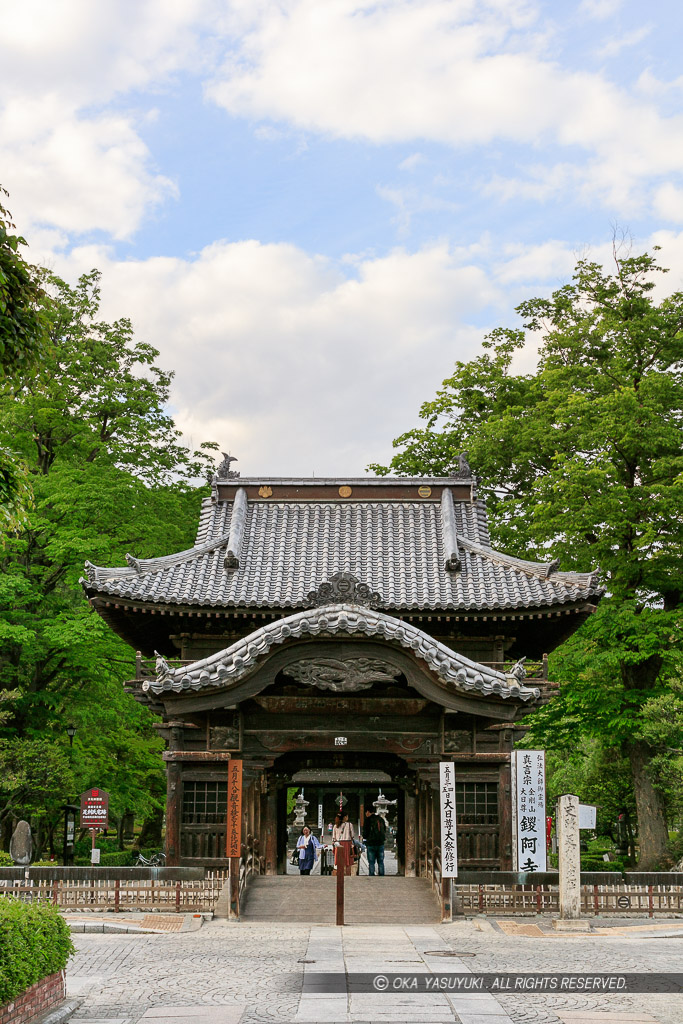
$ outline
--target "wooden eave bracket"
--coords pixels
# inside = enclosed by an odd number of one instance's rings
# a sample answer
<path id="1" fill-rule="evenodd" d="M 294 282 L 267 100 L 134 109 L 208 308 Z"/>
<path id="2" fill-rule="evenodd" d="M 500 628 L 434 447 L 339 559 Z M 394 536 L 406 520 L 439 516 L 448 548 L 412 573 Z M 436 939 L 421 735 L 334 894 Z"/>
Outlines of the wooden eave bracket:
<path id="1" fill-rule="evenodd" d="M 233 503 L 227 552 L 225 556 L 224 563 L 226 570 L 239 569 L 239 558 L 245 530 L 245 526 L 248 503 L 246 490 L 242 487 L 237 490 Z"/>
<path id="2" fill-rule="evenodd" d="M 461 571 L 462 565 L 458 547 L 454 506 L 452 494 L 450 488 L 443 488 L 441 502 L 441 513 L 442 539 L 444 551 L 444 567 L 446 571 L 453 572 Z"/>

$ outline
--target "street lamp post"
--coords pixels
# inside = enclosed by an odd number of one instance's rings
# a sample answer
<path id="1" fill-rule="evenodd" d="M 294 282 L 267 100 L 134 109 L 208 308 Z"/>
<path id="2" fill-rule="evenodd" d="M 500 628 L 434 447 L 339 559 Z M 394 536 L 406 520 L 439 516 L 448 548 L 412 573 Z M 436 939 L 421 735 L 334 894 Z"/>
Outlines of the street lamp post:
<path id="1" fill-rule="evenodd" d="M 64 804 L 64 831 L 63 854 L 63 862 L 65 866 L 73 859 L 73 855 L 75 840 L 75 816 L 78 809 L 76 805 Z M 77 730 L 74 724 L 70 723 L 66 728 L 66 732 L 70 743 L 70 750 L 73 746 L 73 740 Z"/>

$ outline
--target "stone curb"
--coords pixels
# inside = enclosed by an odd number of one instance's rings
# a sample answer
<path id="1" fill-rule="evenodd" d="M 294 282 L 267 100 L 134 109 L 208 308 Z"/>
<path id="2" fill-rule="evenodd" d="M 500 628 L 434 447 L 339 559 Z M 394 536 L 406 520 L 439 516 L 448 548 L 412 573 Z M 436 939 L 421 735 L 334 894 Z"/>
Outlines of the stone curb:
<path id="1" fill-rule="evenodd" d="M 60 1006 L 47 1012 L 34 1020 L 33 1024 L 62 1024 L 68 1020 L 81 1005 L 84 999 L 80 998 L 67 998 Z"/>
<path id="2" fill-rule="evenodd" d="M 70 932 L 90 934 L 98 933 L 129 934 L 174 934 L 191 932 L 199 930 L 204 923 L 203 914 L 194 915 L 184 914 L 182 926 L 178 931 L 168 931 L 164 929 L 145 927 L 135 924 L 122 924 L 106 921 L 67 921 Z"/>

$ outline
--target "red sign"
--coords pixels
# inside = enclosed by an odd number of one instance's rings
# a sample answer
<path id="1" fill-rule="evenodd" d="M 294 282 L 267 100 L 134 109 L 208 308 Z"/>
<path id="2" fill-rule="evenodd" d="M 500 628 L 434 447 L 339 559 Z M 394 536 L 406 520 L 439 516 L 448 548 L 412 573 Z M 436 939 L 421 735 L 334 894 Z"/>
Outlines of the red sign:
<path id="1" fill-rule="evenodd" d="M 231 760 L 228 764 L 227 811 L 227 832 L 226 857 L 239 857 L 241 853 L 241 828 L 242 806 L 242 772 L 243 764 L 242 760 Z"/>
<path id="2" fill-rule="evenodd" d="M 100 789 L 93 788 L 80 795 L 80 827 L 89 829 L 104 828 L 108 827 L 108 814 L 109 794 Z"/>

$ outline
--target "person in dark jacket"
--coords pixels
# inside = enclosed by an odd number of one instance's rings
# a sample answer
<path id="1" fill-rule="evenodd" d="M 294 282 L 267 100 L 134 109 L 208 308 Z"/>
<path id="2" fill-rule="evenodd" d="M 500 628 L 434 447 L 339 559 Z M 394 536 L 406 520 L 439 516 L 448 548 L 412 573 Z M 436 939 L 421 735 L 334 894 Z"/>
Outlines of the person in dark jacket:
<path id="1" fill-rule="evenodd" d="M 375 865 L 377 863 L 378 875 L 383 877 L 385 873 L 384 864 L 384 847 L 386 835 L 386 825 L 382 817 L 368 809 L 366 811 L 363 835 L 367 850 L 369 875 L 375 875 Z"/>

